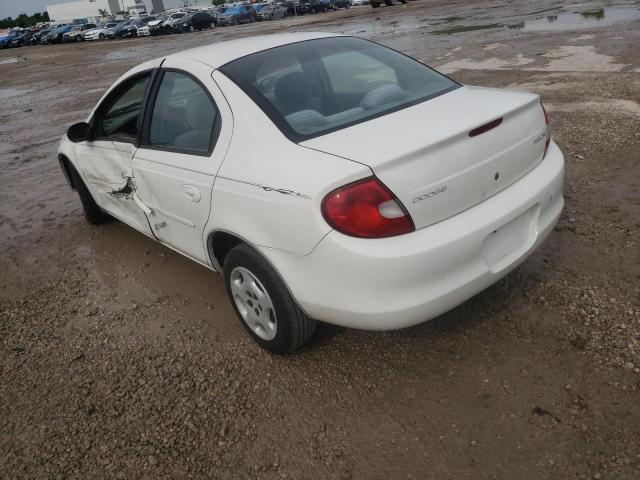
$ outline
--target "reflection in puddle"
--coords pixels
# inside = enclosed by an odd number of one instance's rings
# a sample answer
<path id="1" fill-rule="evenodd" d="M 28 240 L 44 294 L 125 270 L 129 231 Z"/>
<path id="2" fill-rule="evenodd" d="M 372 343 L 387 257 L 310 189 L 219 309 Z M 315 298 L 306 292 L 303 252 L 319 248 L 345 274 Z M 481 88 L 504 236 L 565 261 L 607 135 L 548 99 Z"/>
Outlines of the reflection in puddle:
<path id="1" fill-rule="evenodd" d="M 619 22 L 636 20 L 640 18 L 640 10 L 636 8 L 620 7 L 603 7 L 605 8 L 568 13 L 559 13 L 535 19 L 514 24 L 507 26 L 511 29 L 520 29 L 524 31 L 560 31 L 573 30 L 612 25 Z"/>
<path id="2" fill-rule="evenodd" d="M 508 24 L 496 23 L 469 25 L 452 25 L 446 28 L 434 30 L 429 33 L 437 35 L 446 35 L 465 32 L 498 28 L 504 28 L 527 31 L 566 31 L 613 25 L 620 22 L 625 22 L 640 19 L 640 9 L 632 7 L 605 7 L 596 9 L 573 12 L 558 12 L 530 20 L 525 20 Z M 461 19 L 457 16 L 450 19 L 443 19 L 432 24 L 437 25 L 445 23 L 454 23 Z M 555 9 L 547 9 L 534 13 L 539 13 Z"/>

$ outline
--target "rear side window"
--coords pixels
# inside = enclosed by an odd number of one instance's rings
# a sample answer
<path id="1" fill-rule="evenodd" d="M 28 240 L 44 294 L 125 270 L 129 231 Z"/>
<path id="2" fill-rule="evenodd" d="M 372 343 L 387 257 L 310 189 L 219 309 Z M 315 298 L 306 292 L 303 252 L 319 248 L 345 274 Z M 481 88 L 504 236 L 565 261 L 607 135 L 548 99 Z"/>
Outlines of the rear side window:
<path id="1" fill-rule="evenodd" d="M 351 37 L 332 37 L 289 44 L 242 57 L 223 66 L 221 70 L 253 99 L 282 131 L 293 141 L 303 141 L 423 102 L 459 87 L 457 83 L 422 64 L 400 53 L 369 41 Z"/>
<path id="2" fill-rule="evenodd" d="M 215 123 L 218 115 L 218 110 L 208 94 L 199 83 L 189 76 L 183 73 L 172 71 L 165 71 L 156 98 L 151 117 L 148 143 L 152 146 L 189 151 L 198 154 L 206 154 L 211 150 Z"/>

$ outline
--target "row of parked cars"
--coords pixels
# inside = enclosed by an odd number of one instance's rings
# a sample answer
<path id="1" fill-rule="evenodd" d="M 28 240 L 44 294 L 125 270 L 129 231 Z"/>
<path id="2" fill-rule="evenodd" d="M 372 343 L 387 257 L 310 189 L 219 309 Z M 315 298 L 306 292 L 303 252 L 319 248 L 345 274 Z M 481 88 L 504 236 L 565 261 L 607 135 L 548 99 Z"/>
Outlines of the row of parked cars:
<path id="1" fill-rule="evenodd" d="M 117 20 L 94 23 L 45 25 L 38 29 L 16 29 L 0 37 L 0 48 L 17 47 L 38 44 L 52 44 L 148 36 L 162 35 L 195 31 L 215 27 L 281 19 L 290 16 L 320 13 L 353 6 L 369 4 L 369 0 L 306 0 L 275 2 L 267 0 L 263 3 L 238 3 L 197 11 L 181 11 L 163 15 Z"/>

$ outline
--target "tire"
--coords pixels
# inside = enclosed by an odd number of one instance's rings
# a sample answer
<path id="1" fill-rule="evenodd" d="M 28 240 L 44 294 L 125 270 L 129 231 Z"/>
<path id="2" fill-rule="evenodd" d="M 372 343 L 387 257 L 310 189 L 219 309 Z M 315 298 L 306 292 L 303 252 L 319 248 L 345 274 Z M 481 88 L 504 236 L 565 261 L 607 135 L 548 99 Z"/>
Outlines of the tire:
<path id="1" fill-rule="evenodd" d="M 100 33 L 99 36 L 99 40 L 104 41 L 106 37 L 105 36 L 103 33 Z"/>
<path id="2" fill-rule="evenodd" d="M 99 224 L 104 223 L 112 218 L 102 211 L 93 198 L 91 194 L 85 185 L 82 179 L 74 167 L 69 163 L 69 168 L 72 179 L 83 206 L 85 217 L 88 223 L 93 224 Z"/>
<path id="3" fill-rule="evenodd" d="M 296 303 L 277 273 L 263 257 L 246 244 L 240 244 L 231 250 L 225 258 L 223 270 L 227 293 L 235 311 L 244 327 L 257 344 L 264 349 L 274 354 L 281 355 L 291 353 L 303 346 L 312 336 L 315 330 L 315 321 L 307 316 Z M 245 320 L 237 304 L 240 304 L 250 319 L 257 318 L 250 310 L 259 311 L 260 322 L 253 322 L 254 325 L 263 324 L 275 324 L 275 331 L 251 326 Z M 244 290 L 244 284 L 257 280 L 255 288 Z M 269 318 L 276 319 L 272 323 Z M 262 290 L 263 295 L 258 296 Z M 244 295 L 244 299 L 238 295 Z"/>

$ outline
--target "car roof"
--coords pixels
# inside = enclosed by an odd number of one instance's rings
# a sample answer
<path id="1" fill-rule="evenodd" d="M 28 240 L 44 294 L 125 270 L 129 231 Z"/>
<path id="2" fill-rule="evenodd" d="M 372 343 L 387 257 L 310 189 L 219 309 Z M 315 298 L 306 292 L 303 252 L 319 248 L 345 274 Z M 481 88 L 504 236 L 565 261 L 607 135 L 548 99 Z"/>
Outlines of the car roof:
<path id="1" fill-rule="evenodd" d="M 236 59 L 255 53 L 291 43 L 295 43 L 308 40 L 341 36 L 336 34 L 323 32 L 303 32 L 299 33 L 287 33 L 246 37 L 195 48 L 173 54 L 167 58 L 177 58 L 197 61 L 210 66 L 216 69 Z"/>

